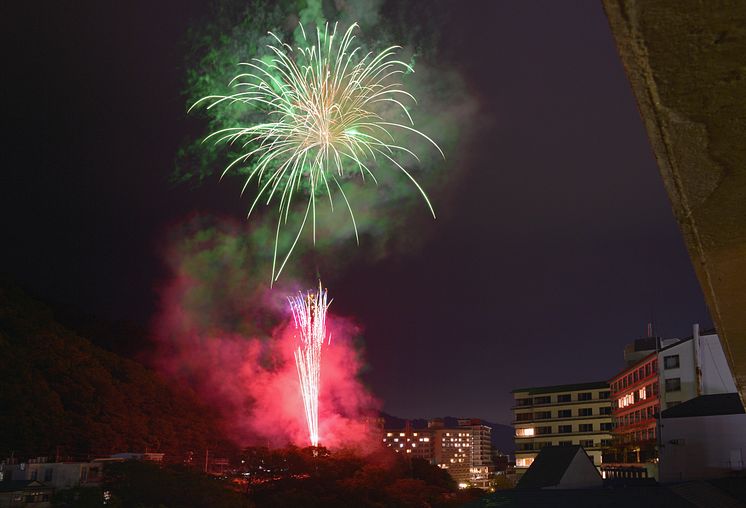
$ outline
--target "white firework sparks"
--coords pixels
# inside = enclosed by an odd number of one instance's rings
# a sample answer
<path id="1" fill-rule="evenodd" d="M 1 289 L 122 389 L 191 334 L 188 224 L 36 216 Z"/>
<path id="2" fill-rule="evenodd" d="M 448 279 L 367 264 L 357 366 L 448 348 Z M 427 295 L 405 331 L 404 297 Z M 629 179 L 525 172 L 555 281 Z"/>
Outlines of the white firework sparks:
<path id="1" fill-rule="evenodd" d="M 312 446 L 318 446 L 319 440 L 318 413 L 320 377 L 320 366 L 322 347 L 325 341 L 329 343 L 331 336 L 327 338 L 326 325 L 326 315 L 328 307 L 331 302 L 327 303 L 327 291 L 319 284 L 318 292 L 309 290 L 306 294 L 301 293 L 288 299 L 296 328 L 299 332 L 298 338 L 299 344 L 294 353 L 300 387 L 308 428 L 310 441 Z"/>
<path id="2" fill-rule="evenodd" d="M 413 70 L 411 66 L 395 57 L 398 46 L 392 46 L 376 54 L 363 52 L 354 42 L 355 23 L 339 38 L 336 23 L 330 32 L 328 23 L 323 30 L 316 29 L 316 41 L 309 41 L 302 26 L 303 43 L 295 49 L 270 32 L 276 43 L 268 46 L 272 56 L 241 64 L 249 69 L 234 77 L 230 84 L 237 92 L 227 95 L 205 96 L 191 107 L 208 101 L 208 110 L 220 104 L 246 106 L 264 113 L 264 122 L 218 130 L 205 138 L 232 144 L 239 143 L 243 152 L 224 169 L 221 179 L 232 167 L 253 163 L 242 191 L 255 179 L 259 189 L 248 213 L 249 217 L 260 200 L 267 205 L 279 194 L 279 210 L 273 258 L 272 281 L 277 280 L 298 241 L 310 214 L 312 219 L 314 244 L 316 235 L 316 202 L 318 195 L 327 194 L 333 211 L 333 193 L 339 191 L 350 214 L 355 235 L 359 243 L 357 227 L 352 207 L 340 183 L 341 179 L 359 172 L 363 180 L 367 176 L 376 181 L 374 164 L 379 158 L 391 163 L 405 174 L 420 192 L 434 217 L 434 210 L 424 190 L 396 158 L 403 152 L 419 160 L 414 152 L 397 141 L 397 135 L 407 132 L 419 135 L 444 154 L 433 140 L 415 128 L 412 118 L 403 101 L 417 101 L 396 79 Z M 308 191 L 308 201 L 300 228 L 281 265 L 277 269 L 277 250 L 281 226 L 287 223 L 293 195 L 302 187 Z M 386 105 L 401 111 L 404 124 L 382 116 Z"/>

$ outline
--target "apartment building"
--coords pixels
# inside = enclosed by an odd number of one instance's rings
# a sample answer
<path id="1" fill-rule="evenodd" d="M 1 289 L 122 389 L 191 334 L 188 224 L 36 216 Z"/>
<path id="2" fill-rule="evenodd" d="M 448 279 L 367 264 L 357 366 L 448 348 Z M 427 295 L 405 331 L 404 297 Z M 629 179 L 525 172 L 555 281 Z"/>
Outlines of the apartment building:
<path id="1" fill-rule="evenodd" d="M 584 448 L 597 467 L 602 464 L 602 448 L 611 445 L 612 433 L 612 406 L 609 384 L 605 381 L 598 382 L 514 389 L 513 393 L 515 402 L 514 412 L 516 471 L 520 476 L 531 465 L 541 449 L 547 446 L 562 446 L 579 445 Z"/>
<path id="2" fill-rule="evenodd" d="M 628 366 L 609 381 L 613 398 L 614 436 L 612 447 L 607 451 L 605 468 L 612 470 L 624 467 L 628 474 L 631 468 L 645 469 L 645 477 L 658 477 L 659 439 L 659 414 L 663 411 L 700 396 L 730 393 L 736 392 L 736 387 L 717 334 L 712 330 L 700 334 L 698 325 L 694 325 L 692 336 L 682 339 L 664 339 L 652 337 L 637 340 L 625 348 L 625 360 Z"/>
<path id="3" fill-rule="evenodd" d="M 404 428 L 398 429 L 383 429 L 383 446 L 393 449 L 395 452 L 406 454 L 411 457 L 425 460 L 431 463 L 435 464 L 435 434 L 430 428 L 422 429 L 416 429 L 412 427 L 409 421 L 407 421 Z"/>
<path id="4" fill-rule="evenodd" d="M 457 419 L 457 425 L 446 426 L 444 419 L 429 419 L 427 428 L 413 428 L 408 421 L 403 429 L 384 429 L 383 444 L 397 452 L 415 458 L 421 458 L 448 471 L 460 487 L 474 486 L 480 488 L 488 488 L 491 474 L 494 468 L 491 457 L 491 428 L 478 419 Z"/>

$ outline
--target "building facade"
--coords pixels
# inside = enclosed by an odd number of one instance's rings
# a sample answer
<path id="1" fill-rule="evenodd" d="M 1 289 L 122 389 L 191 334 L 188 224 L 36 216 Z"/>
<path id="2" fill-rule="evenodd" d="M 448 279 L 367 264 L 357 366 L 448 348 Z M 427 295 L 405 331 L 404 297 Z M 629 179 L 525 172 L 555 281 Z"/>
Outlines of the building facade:
<path id="1" fill-rule="evenodd" d="M 711 395 L 702 395 L 684 402 L 662 412 L 661 442 L 665 445 L 660 448 L 659 478 L 663 482 L 699 481 L 705 479 L 732 476 L 742 476 L 746 468 L 746 413 L 737 392 Z"/>
<path id="2" fill-rule="evenodd" d="M 605 467 L 612 469 L 646 468 L 646 476 L 658 478 L 658 469 L 660 442 L 660 412 L 700 396 L 735 392 L 736 388 L 717 335 L 711 331 L 700 334 L 698 325 L 694 325 L 692 336 L 682 339 L 662 339 L 655 337 L 640 339 L 625 348 L 626 368 L 609 381 L 613 399 L 614 433 L 613 446 L 607 451 Z"/>
<path id="3" fill-rule="evenodd" d="M 614 431 L 613 446 L 607 452 L 607 461 L 622 467 L 626 464 L 655 462 L 657 446 L 656 442 L 657 436 L 658 416 L 661 408 L 658 368 L 658 354 L 653 351 L 621 372 L 610 381 L 611 392 L 614 400 L 613 412 L 614 422 Z"/>
<path id="4" fill-rule="evenodd" d="M 513 408 L 516 450 L 516 473 L 522 475 L 531 465 L 541 449 L 548 446 L 564 446 L 579 445 L 584 448 L 597 467 L 602 464 L 602 449 L 611 445 L 612 433 L 612 409 L 609 385 L 606 381 L 588 383 L 528 388 L 513 389 L 515 404 Z"/>
<path id="5" fill-rule="evenodd" d="M 472 486 L 480 488 L 488 488 L 494 468 L 491 457 L 491 428 L 478 419 L 459 419 L 457 425 L 446 426 L 443 419 L 433 419 L 428 421 L 428 427 L 423 429 L 413 428 L 408 421 L 403 429 L 384 429 L 383 442 L 385 446 L 410 457 L 423 459 L 448 471 L 452 478 L 462 487 Z"/>

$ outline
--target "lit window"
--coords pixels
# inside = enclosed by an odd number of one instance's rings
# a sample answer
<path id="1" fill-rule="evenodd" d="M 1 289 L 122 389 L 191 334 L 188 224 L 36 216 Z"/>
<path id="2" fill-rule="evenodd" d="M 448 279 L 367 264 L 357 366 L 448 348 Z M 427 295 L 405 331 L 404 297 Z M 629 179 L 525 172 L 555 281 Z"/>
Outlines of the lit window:
<path id="1" fill-rule="evenodd" d="M 399 434 L 401 437 L 405 436 L 405 433 L 401 433 Z"/>
<path id="2" fill-rule="evenodd" d="M 516 466 L 519 467 L 528 467 L 533 463 L 534 459 L 535 458 L 517 458 L 516 461 Z"/>
<path id="3" fill-rule="evenodd" d="M 389 437 L 393 436 L 393 433 L 389 432 L 387 433 L 387 437 Z"/>
<path id="4" fill-rule="evenodd" d="M 519 428 L 517 429 L 516 430 L 516 435 L 520 437 L 529 437 L 534 436 L 534 428 Z"/>
<path id="5" fill-rule="evenodd" d="M 423 438 L 424 443 L 425 442 L 429 442 L 429 438 L 428 437 L 424 437 L 426 438 Z"/>

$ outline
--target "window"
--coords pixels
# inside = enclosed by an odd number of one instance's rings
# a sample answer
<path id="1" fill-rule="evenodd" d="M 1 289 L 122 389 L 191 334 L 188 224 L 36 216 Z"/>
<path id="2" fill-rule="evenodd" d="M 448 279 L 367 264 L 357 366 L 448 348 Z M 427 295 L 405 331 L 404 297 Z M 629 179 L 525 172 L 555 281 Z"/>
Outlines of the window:
<path id="1" fill-rule="evenodd" d="M 653 360 L 652 365 L 652 370 L 653 372 L 657 372 L 657 360 Z"/>
<path id="2" fill-rule="evenodd" d="M 532 405 L 532 399 L 530 398 L 524 398 L 520 399 L 516 399 L 516 405 L 519 406 L 528 406 Z"/>
<path id="3" fill-rule="evenodd" d="M 668 392 L 680 391 L 681 387 L 680 378 L 671 378 L 665 380 L 665 391 Z"/>
<path id="4" fill-rule="evenodd" d="M 533 419 L 533 414 L 531 413 L 517 413 L 516 416 L 516 421 L 529 421 Z"/>
<path id="5" fill-rule="evenodd" d="M 516 450 L 519 451 L 529 451 L 533 450 L 533 443 L 518 443 L 516 446 Z"/>
<path id="6" fill-rule="evenodd" d="M 636 369 L 633 374 L 633 382 L 637 382 L 638 380 L 638 372 Z"/>
<path id="7" fill-rule="evenodd" d="M 534 397 L 534 404 L 547 404 L 551 403 L 551 397 L 549 396 L 541 396 L 539 397 Z"/>
<path id="8" fill-rule="evenodd" d="M 608 447 L 612 446 L 613 441 L 610 439 L 602 439 L 601 442 L 601 446 L 604 447 Z"/>
<path id="9" fill-rule="evenodd" d="M 611 392 L 609 391 L 601 391 L 603 392 L 599 392 L 599 399 L 609 399 L 611 395 Z"/>
<path id="10" fill-rule="evenodd" d="M 679 363 L 679 355 L 671 355 L 669 356 L 665 356 L 664 359 L 664 369 L 668 369 L 679 368 L 680 364 Z"/>
<path id="11" fill-rule="evenodd" d="M 535 443 L 537 447 L 537 449 L 541 449 L 545 447 L 550 446 L 552 445 L 551 441 L 546 441 L 542 442 L 539 442 Z"/>
<path id="12" fill-rule="evenodd" d="M 600 426 L 600 430 L 605 431 L 611 431 L 612 429 L 612 423 L 608 422 L 604 423 L 601 423 Z"/>
<path id="13" fill-rule="evenodd" d="M 560 402 L 571 402 L 571 396 L 572 395 L 568 394 L 557 395 L 557 401 Z"/>
<path id="14" fill-rule="evenodd" d="M 534 458 L 530 457 L 528 458 L 516 458 L 516 467 L 526 467 L 524 468 L 530 467 L 534 460 Z"/>
<path id="15" fill-rule="evenodd" d="M 609 415 L 611 414 L 611 410 L 612 408 L 608 406 L 604 406 L 599 408 L 599 414 L 604 415 Z"/>
<path id="16" fill-rule="evenodd" d="M 585 448 L 592 448 L 593 446 L 593 440 L 580 440 L 579 442 L 580 446 L 584 447 Z"/>
<path id="17" fill-rule="evenodd" d="M 552 427 L 550 426 L 540 426 L 536 428 L 536 434 L 538 435 L 542 435 L 551 434 L 552 432 Z"/>
<path id="18" fill-rule="evenodd" d="M 520 428 L 516 429 L 516 436 L 519 437 L 530 437 L 534 435 L 534 429 L 532 428 Z"/>
<path id="19" fill-rule="evenodd" d="M 580 417 L 587 416 L 592 416 L 592 408 L 579 408 L 578 411 L 578 416 L 582 416 Z"/>
<path id="20" fill-rule="evenodd" d="M 650 375 L 651 373 L 651 364 L 649 363 L 645 365 L 645 375 L 646 377 Z"/>
<path id="21" fill-rule="evenodd" d="M 579 401 L 583 401 L 592 400 L 592 393 L 590 392 L 585 392 L 583 393 L 579 393 L 578 395 L 578 399 Z"/>
<path id="22" fill-rule="evenodd" d="M 534 413 L 535 417 L 535 419 L 539 420 L 540 419 L 550 419 L 551 417 L 551 412 L 549 411 L 538 411 Z"/>
<path id="23" fill-rule="evenodd" d="M 593 424 L 589 424 L 580 424 L 579 427 L 579 432 L 592 432 L 593 430 Z"/>
<path id="24" fill-rule="evenodd" d="M 560 446 L 572 446 L 572 441 L 568 440 L 564 440 L 566 441 L 559 441 L 558 444 Z"/>
<path id="25" fill-rule="evenodd" d="M 642 380 L 644 377 L 644 368 L 642 367 L 641 366 L 638 370 L 638 379 Z"/>
<path id="26" fill-rule="evenodd" d="M 559 425 L 558 428 L 558 432 L 561 433 L 571 433 L 572 431 L 572 425 Z"/>
<path id="27" fill-rule="evenodd" d="M 52 480 L 53 473 L 53 469 L 50 467 L 44 469 L 44 482 L 51 482 Z"/>
<path id="28" fill-rule="evenodd" d="M 568 418 L 572 416 L 571 414 L 571 410 L 569 409 L 565 409 L 567 410 L 558 410 L 558 418 Z"/>

